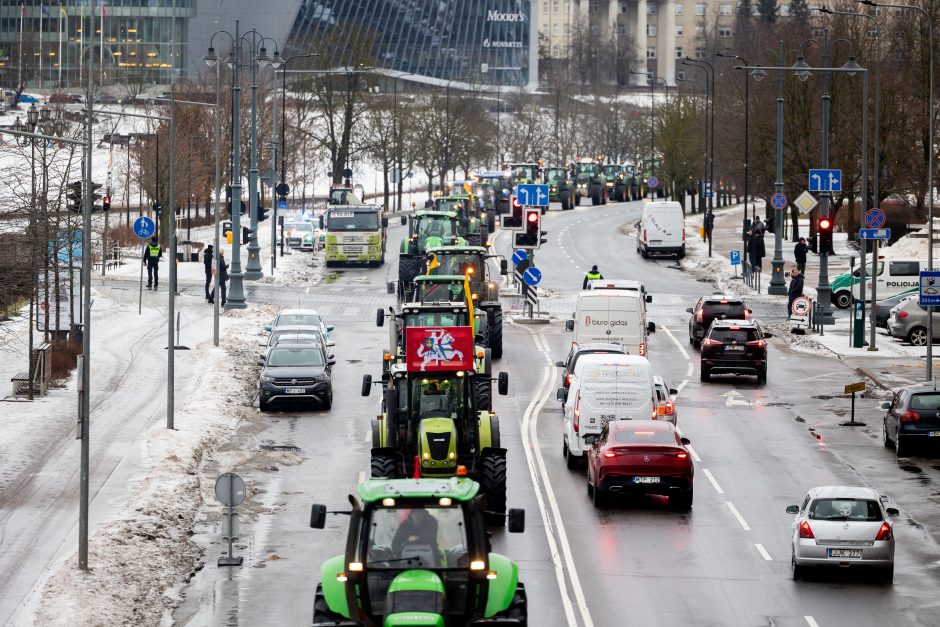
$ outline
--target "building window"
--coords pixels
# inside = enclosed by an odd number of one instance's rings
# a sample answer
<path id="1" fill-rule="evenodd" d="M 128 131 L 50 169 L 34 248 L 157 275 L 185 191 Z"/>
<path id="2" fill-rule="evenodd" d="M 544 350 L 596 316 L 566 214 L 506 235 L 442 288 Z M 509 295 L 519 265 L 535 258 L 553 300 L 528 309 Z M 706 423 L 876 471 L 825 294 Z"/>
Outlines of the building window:
<path id="1" fill-rule="evenodd" d="M 676 3 L 675 6 L 675 15 L 684 15 L 684 5 L 681 3 Z"/>
<path id="2" fill-rule="evenodd" d="M 820 38 L 824 37 L 824 29 L 818 28 L 814 29 L 813 30 L 813 37 L 816 38 Z"/>
<path id="3" fill-rule="evenodd" d="M 560 46 L 556 43 L 553 47 L 553 57 L 558 58 L 561 56 Z"/>
<path id="4" fill-rule="evenodd" d="M 676 25 L 675 26 L 675 36 L 678 37 L 682 37 L 684 33 L 684 29 L 683 25 L 679 24 L 678 24 Z"/>
<path id="5" fill-rule="evenodd" d="M 598 8 L 598 5 L 597 0 L 590 0 L 589 5 L 589 12 L 592 13 L 596 13 Z"/>
<path id="6" fill-rule="evenodd" d="M 695 16 L 702 16 L 706 15 L 706 9 L 707 5 L 703 3 L 696 3 L 695 8 Z"/>
<path id="7" fill-rule="evenodd" d="M 646 31 L 647 37 L 656 37 L 657 35 L 657 26 L 652 24 L 647 24 Z"/>
<path id="8" fill-rule="evenodd" d="M 675 49 L 675 57 L 680 60 L 683 56 L 683 48 L 677 46 Z"/>
<path id="9" fill-rule="evenodd" d="M 554 0 L 553 5 L 553 13 L 557 14 L 559 10 L 559 2 L 558 0 Z"/>
<path id="10" fill-rule="evenodd" d="M 696 37 L 701 38 L 705 36 L 705 29 L 704 25 L 697 25 L 696 28 Z"/>
<path id="11" fill-rule="evenodd" d="M 724 3 L 719 5 L 719 15 L 725 16 L 729 16 L 733 13 L 731 4 L 726 4 Z"/>
<path id="12" fill-rule="evenodd" d="M 618 7 L 619 9 L 619 13 L 623 14 L 627 14 L 628 10 L 628 6 L 626 2 L 620 2 Z"/>
<path id="13" fill-rule="evenodd" d="M 866 37 L 872 39 L 874 39 L 878 37 L 878 30 L 876 29 L 868 29 L 866 32 Z"/>
<path id="14" fill-rule="evenodd" d="M 695 58 L 700 59 L 704 59 L 706 55 L 706 49 L 704 48 L 696 48 L 695 54 Z"/>
<path id="15" fill-rule="evenodd" d="M 675 74 L 677 80 L 685 80 L 686 76 L 685 77 L 685 72 L 682 70 L 677 70 Z"/>
<path id="16" fill-rule="evenodd" d="M 618 35 L 622 36 L 627 34 L 626 25 L 622 24 L 619 24 L 617 28 Z"/>
<path id="17" fill-rule="evenodd" d="M 647 14 L 649 15 L 653 15 L 657 14 L 657 5 L 651 2 L 650 1 L 647 5 Z"/>
<path id="18" fill-rule="evenodd" d="M 719 36 L 723 38 L 728 38 L 732 37 L 732 32 L 731 27 L 723 26 L 719 28 Z"/>
<path id="19" fill-rule="evenodd" d="M 788 4 L 782 4 L 779 6 L 779 10 L 780 16 L 787 17 L 785 16 L 790 16 L 790 5 Z"/>
<path id="20" fill-rule="evenodd" d="M 646 55 L 648 59 L 655 59 L 656 57 L 656 52 L 655 47 L 647 47 Z"/>
<path id="21" fill-rule="evenodd" d="M 559 26 L 558 22 L 553 24 L 552 34 L 556 36 L 559 34 Z"/>
<path id="22" fill-rule="evenodd" d="M 548 14 L 548 1 L 546 0 L 543 3 L 543 7 L 542 12 L 543 10 L 543 15 Z"/>

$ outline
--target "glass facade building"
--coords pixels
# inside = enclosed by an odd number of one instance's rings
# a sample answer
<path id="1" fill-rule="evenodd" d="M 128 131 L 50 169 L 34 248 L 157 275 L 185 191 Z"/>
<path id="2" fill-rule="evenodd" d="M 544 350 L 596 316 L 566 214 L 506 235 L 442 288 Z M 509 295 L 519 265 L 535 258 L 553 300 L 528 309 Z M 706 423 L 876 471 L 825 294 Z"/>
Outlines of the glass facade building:
<path id="1" fill-rule="evenodd" d="M 302 0 L 288 32 L 285 56 L 317 50 L 326 42 L 347 48 L 332 53 L 343 65 L 364 57 L 352 48 L 365 40 L 371 44 L 367 58 L 369 64 L 392 73 L 410 73 L 418 80 L 442 84 L 452 80 L 508 87 L 534 86 L 537 82 L 537 25 L 531 0 Z"/>
<path id="2" fill-rule="evenodd" d="M 104 4 L 90 0 L 0 0 L 0 79 L 4 87 L 13 88 L 18 81 L 24 81 L 32 88 L 50 88 L 81 85 L 81 72 L 93 56 L 98 79 L 105 84 L 131 80 L 146 83 L 166 84 L 184 68 L 187 59 L 188 22 L 196 13 L 196 0 L 109 0 Z M 91 33 L 90 12 L 95 10 L 95 34 Z"/>

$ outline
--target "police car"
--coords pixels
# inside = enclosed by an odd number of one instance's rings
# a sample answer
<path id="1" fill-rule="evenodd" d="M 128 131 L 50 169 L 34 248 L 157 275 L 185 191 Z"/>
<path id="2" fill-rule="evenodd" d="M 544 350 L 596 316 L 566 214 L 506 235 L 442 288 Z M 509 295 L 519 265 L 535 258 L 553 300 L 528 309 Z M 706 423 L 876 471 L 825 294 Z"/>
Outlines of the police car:
<path id="1" fill-rule="evenodd" d="M 887 259 L 879 257 L 877 267 L 877 298 L 887 298 L 899 293 L 919 286 L 919 271 L 928 269 L 927 261 L 915 259 Z M 844 309 L 850 307 L 854 299 L 860 298 L 860 282 L 861 266 L 851 272 L 838 275 L 830 283 L 833 303 L 838 307 Z M 867 267 L 866 280 L 866 300 L 870 300 L 872 293 L 872 274 L 873 264 L 869 263 Z"/>

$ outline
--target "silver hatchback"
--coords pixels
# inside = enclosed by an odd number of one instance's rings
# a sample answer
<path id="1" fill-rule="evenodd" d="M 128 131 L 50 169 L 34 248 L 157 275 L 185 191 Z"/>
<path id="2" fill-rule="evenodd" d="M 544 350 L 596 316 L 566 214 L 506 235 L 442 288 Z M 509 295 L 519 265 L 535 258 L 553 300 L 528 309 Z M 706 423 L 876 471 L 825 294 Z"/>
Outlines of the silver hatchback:
<path id="1" fill-rule="evenodd" d="M 928 313 L 919 305 L 916 295 L 902 301 L 894 307 L 888 321 L 889 332 L 893 337 L 905 340 L 915 346 L 926 346 L 928 334 Z M 933 312 L 934 340 L 940 333 L 940 312 Z"/>
<path id="2" fill-rule="evenodd" d="M 887 517 L 899 515 L 898 509 L 884 506 L 878 493 L 869 487 L 823 486 L 809 490 L 801 505 L 788 506 L 786 512 L 796 515 L 791 528 L 791 562 L 793 579 L 799 579 L 808 567 L 830 566 L 844 568 L 867 567 L 877 569 L 885 581 L 893 582 L 895 543 L 893 524 Z"/>

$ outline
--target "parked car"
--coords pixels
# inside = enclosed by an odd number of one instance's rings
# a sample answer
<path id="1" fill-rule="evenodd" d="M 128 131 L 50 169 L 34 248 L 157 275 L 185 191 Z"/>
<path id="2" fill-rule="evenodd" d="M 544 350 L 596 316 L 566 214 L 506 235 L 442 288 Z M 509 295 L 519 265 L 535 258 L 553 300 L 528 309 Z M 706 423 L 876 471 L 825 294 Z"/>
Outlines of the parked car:
<path id="1" fill-rule="evenodd" d="M 277 344 L 268 350 L 265 360 L 259 360 L 262 370 L 259 377 L 259 408 L 263 411 L 267 411 L 273 403 L 295 402 L 304 400 L 317 402 L 323 409 L 331 409 L 333 396 L 330 367 L 335 361 L 330 358 L 325 360 L 322 347 L 309 344 Z"/>
<path id="2" fill-rule="evenodd" d="M 661 421 L 629 421 L 608 421 L 587 451 L 588 463 L 587 489 L 596 507 L 602 506 L 611 494 L 654 494 L 667 496 L 671 507 L 685 511 L 692 507 L 694 468 L 687 446 L 691 442 L 686 438 L 680 437 L 672 423 Z"/>
<path id="3" fill-rule="evenodd" d="M 581 344 L 573 343 L 566 359 L 555 363 L 557 367 L 562 368 L 561 379 L 561 384 L 564 389 L 568 389 L 574 374 L 575 368 L 579 359 L 584 356 L 590 355 L 619 354 L 626 354 L 623 348 L 620 344 L 610 343 L 589 343 Z"/>
<path id="4" fill-rule="evenodd" d="M 636 241 L 636 250 L 646 259 L 653 255 L 665 255 L 674 256 L 678 261 L 685 257 L 686 250 L 686 242 L 684 213 L 682 207 L 678 202 L 670 201 L 655 201 L 644 204 L 642 217 L 635 225 L 637 230 Z"/>
<path id="5" fill-rule="evenodd" d="M 887 329 L 890 316 L 893 308 L 907 298 L 918 294 L 920 288 L 912 288 L 878 301 L 874 307 L 875 322 L 876 326 Z"/>
<path id="6" fill-rule="evenodd" d="M 882 403 L 881 407 L 886 410 L 883 422 L 883 443 L 886 448 L 894 447 L 898 457 L 906 456 L 914 443 L 940 442 L 940 393 L 934 383 L 902 387 L 898 390 L 891 401 Z"/>
<path id="7" fill-rule="evenodd" d="M 760 384 L 766 383 L 767 371 L 767 345 L 765 339 L 771 337 L 770 333 L 764 332 L 758 323 L 752 320 L 714 320 L 701 346 L 700 378 L 704 382 L 708 382 L 713 374 L 755 374 Z"/>
<path id="8" fill-rule="evenodd" d="M 876 491 L 868 487 L 823 486 L 809 490 L 801 505 L 791 505 L 786 508 L 787 513 L 796 514 L 791 527 L 791 565 L 793 579 L 800 579 L 809 567 L 876 568 L 886 582 L 893 581 L 895 545 L 892 522 L 887 518 L 899 515 L 897 508 L 885 507 Z"/>
<path id="9" fill-rule="evenodd" d="M 318 328 L 325 339 L 327 347 L 335 345 L 330 336 L 330 332 L 334 330 L 334 326 L 325 324 L 320 313 L 312 309 L 285 309 L 280 312 L 271 325 L 265 325 L 263 330 L 270 332 L 279 327 L 288 326 L 306 326 Z"/>
<path id="10" fill-rule="evenodd" d="M 664 420 L 670 422 L 675 426 L 677 423 L 677 410 L 674 398 L 678 393 L 677 389 L 667 387 L 662 377 L 658 375 L 654 375 L 653 380 L 658 403 L 657 412 L 653 419 L 656 420 Z"/>
<path id="11" fill-rule="evenodd" d="M 94 99 L 94 103 L 97 105 L 114 105 L 119 104 L 119 100 L 116 96 L 108 94 L 101 94 Z"/>
<path id="12" fill-rule="evenodd" d="M 894 307 L 890 318 L 888 322 L 889 332 L 893 337 L 903 339 L 915 346 L 926 346 L 928 339 L 928 313 L 919 304 L 917 298 L 908 298 Z M 940 312 L 933 312 L 934 340 L 940 333 Z"/>
<path id="13" fill-rule="evenodd" d="M 752 312 L 746 306 L 743 300 L 738 297 L 716 294 L 700 298 L 694 307 L 685 309 L 691 316 L 689 323 L 689 343 L 698 348 L 713 320 L 717 319 L 748 320 Z"/>

